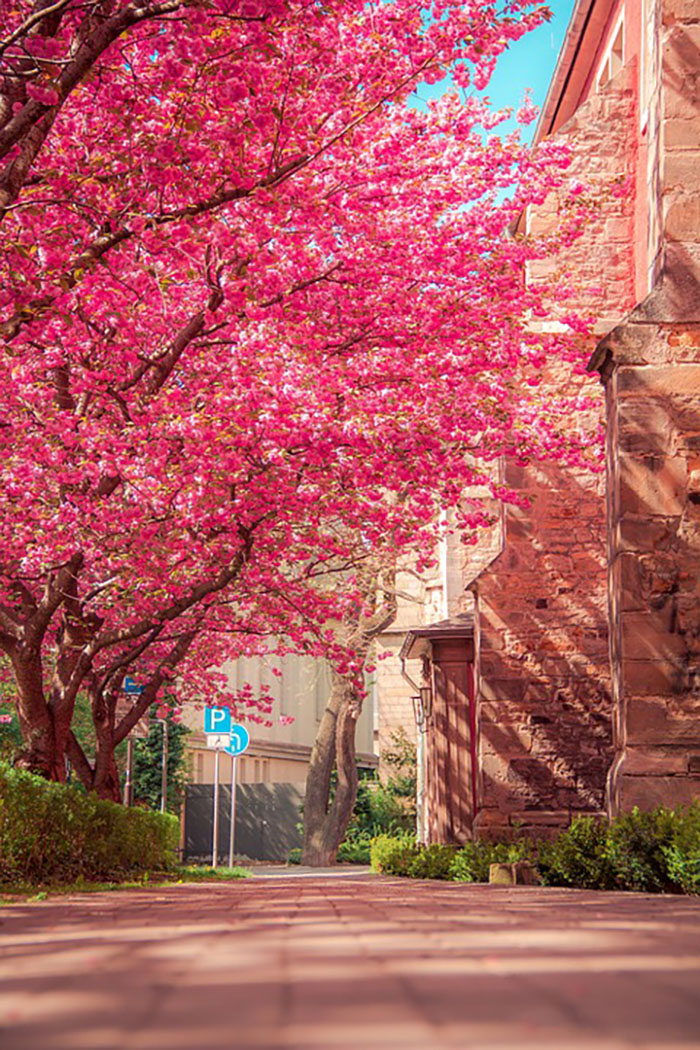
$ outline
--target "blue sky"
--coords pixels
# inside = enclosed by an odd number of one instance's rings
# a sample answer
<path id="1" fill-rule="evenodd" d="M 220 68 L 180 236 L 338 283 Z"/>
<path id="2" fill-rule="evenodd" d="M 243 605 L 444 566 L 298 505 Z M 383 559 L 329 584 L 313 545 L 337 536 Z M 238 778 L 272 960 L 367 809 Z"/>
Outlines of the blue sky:
<path id="1" fill-rule="evenodd" d="M 534 102 L 540 107 L 544 101 L 574 5 L 574 0 L 548 0 L 548 5 L 552 13 L 552 19 L 516 42 L 501 57 L 488 87 L 484 93 L 491 101 L 493 108 L 518 107 L 522 100 L 526 89 L 531 88 Z M 419 98 L 423 99 L 440 94 L 446 88 L 446 82 L 431 86 L 423 85 L 417 93 Z M 534 130 L 535 124 L 523 129 L 523 138 L 529 138 Z M 499 126 L 499 135 L 511 130 L 508 124 Z"/>

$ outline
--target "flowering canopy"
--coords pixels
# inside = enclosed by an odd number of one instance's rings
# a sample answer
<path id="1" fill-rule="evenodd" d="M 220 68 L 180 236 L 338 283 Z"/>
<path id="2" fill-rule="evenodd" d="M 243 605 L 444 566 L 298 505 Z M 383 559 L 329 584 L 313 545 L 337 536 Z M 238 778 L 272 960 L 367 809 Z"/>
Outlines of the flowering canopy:
<path id="1" fill-rule="evenodd" d="M 0 420 L 0 643 L 12 666 L 23 727 L 39 766 L 60 778 L 65 749 L 71 750 L 70 715 L 78 689 L 87 689 L 110 748 L 176 672 L 194 694 L 216 682 L 210 668 L 236 652 L 256 652 L 272 634 L 284 634 L 288 645 L 346 660 L 323 625 L 354 595 L 315 584 L 320 575 L 347 569 L 367 551 L 410 548 L 429 558 L 438 510 L 456 504 L 480 462 L 537 455 L 580 456 L 552 414 L 535 408 L 530 383 L 547 355 L 576 356 L 575 340 L 531 332 L 527 318 L 542 311 L 543 289 L 524 286 L 523 266 L 576 233 L 575 214 L 545 241 L 512 238 L 508 224 L 562 180 L 567 160 L 563 147 L 544 143 L 535 159 L 514 134 L 501 140 L 490 132 L 499 120 L 470 91 L 485 86 L 498 54 L 545 15 L 527 0 L 495 5 L 447 0 L 363 0 L 59 1 L 47 7 L 23 0 L 0 16 L 2 75 L 0 82 L 0 313 L 5 383 Z M 127 670 L 147 684 L 142 699 L 116 729 L 110 702 Z M 450 75 L 453 89 L 421 109 L 409 102 L 417 84 Z M 459 523 L 467 531 L 481 521 L 476 508 Z"/>

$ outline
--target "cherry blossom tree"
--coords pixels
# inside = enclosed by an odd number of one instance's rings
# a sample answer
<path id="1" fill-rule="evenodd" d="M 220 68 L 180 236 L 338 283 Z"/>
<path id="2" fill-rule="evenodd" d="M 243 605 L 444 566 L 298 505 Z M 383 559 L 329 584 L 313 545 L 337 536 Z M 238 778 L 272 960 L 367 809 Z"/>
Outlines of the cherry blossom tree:
<path id="1" fill-rule="evenodd" d="M 27 766 L 62 781 L 68 756 L 84 783 L 107 797 L 119 797 L 113 749 L 177 674 L 180 696 L 222 696 L 217 666 L 233 655 L 266 651 L 277 642 L 330 658 L 339 674 L 358 673 L 352 653 L 328 628 L 364 599 L 351 582 L 358 552 L 412 549 L 429 558 L 440 513 L 478 478 L 474 465 L 506 456 L 581 456 L 553 407 L 543 412 L 531 387 L 546 356 L 577 357 L 576 335 L 535 333 L 528 322 L 552 289 L 525 287 L 522 268 L 577 234 L 581 198 L 573 198 L 555 237 L 512 239 L 507 230 L 514 217 L 565 179 L 565 147 L 546 142 L 534 158 L 517 137 L 492 134 L 499 120 L 471 91 L 485 86 L 498 54 L 547 14 L 526 0 L 505 3 L 329 0 L 322 5 L 290 0 L 54 0 L 19 0 L 0 15 L 0 332 L 6 381 L 0 415 L 0 641 L 13 680 Z M 89 695 L 98 749 L 91 763 L 70 730 L 78 692 Z M 124 717 L 116 714 L 124 673 L 137 674 L 145 691 Z M 452 88 L 422 109 L 410 103 L 416 86 L 450 76 Z M 459 519 L 465 534 L 480 524 L 477 506 Z"/>

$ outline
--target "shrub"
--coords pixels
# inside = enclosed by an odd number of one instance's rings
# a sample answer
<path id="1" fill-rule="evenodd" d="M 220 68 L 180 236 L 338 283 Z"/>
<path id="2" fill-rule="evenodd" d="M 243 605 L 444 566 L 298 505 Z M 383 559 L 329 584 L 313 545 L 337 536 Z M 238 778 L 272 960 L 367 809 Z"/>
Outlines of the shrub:
<path id="1" fill-rule="evenodd" d="M 528 860 L 537 864 L 542 882 L 546 885 L 605 890 L 617 889 L 656 892 L 675 889 L 700 894 L 700 800 L 682 810 L 674 811 L 662 807 L 646 813 L 635 809 L 610 823 L 590 817 L 578 817 L 551 842 L 536 843 L 525 838 L 509 842 L 472 841 L 459 848 L 441 845 L 419 847 L 412 836 L 380 835 L 371 842 L 371 861 L 373 870 L 393 875 L 471 882 L 488 881 L 490 864 Z"/>
<path id="2" fill-rule="evenodd" d="M 660 892 L 671 887 L 672 881 L 669 874 L 665 851 L 672 843 L 676 816 L 674 811 L 661 807 L 649 812 L 641 812 L 636 806 L 631 812 L 621 815 L 608 826 L 606 846 L 606 856 L 613 873 L 614 885 L 617 889 L 651 892 Z"/>
<path id="3" fill-rule="evenodd" d="M 542 880 L 546 885 L 567 886 L 590 889 L 610 889 L 615 887 L 614 873 L 607 851 L 608 825 L 591 817 L 578 817 L 573 820 L 569 828 L 560 833 L 551 843 L 540 843 L 537 862 Z"/>
<path id="4" fill-rule="evenodd" d="M 390 746 L 382 751 L 382 762 L 390 771 L 386 784 L 386 791 L 394 800 L 400 803 L 402 825 L 408 829 L 414 828 L 416 817 L 417 764 L 416 745 L 409 738 L 402 727 L 389 734 Z"/>
<path id="5" fill-rule="evenodd" d="M 435 844 L 423 847 L 416 847 L 416 855 L 410 859 L 408 874 L 413 878 L 436 879 L 447 880 L 451 878 L 451 872 L 456 850 L 454 846 Z"/>
<path id="6" fill-rule="evenodd" d="M 155 869 L 162 870 L 172 865 L 178 838 L 178 823 L 176 818 L 136 808 L 131 809 L 102 800 L 75 787 L 48 782 L 32 774 L 0 764 L 0 880 L 7 882 L 69 882 L 81 877 L 93 880 L 103 880 Z"/>
<path id="7" fill-rule="evenodd" d="M 654 811 L 642 812 L 636 808 L 608 824 L 589 817 L 578 818 L 552 842 L 540 846 L 539 865 L 543 880 L 549 885 L 567 885 L 590 889 L 613 889 L 658 892 L 682 885 L 682 870 L 692 873 L 693 819 L 660 806 Z M 700 849 L 700 835 L 696 834 L 696 849 Z M 686 885 L 693 881 L 686 878 Z"/>
<path id="8" fill-rule="evenodd" d="M 373 870 L 379 873 L 398 875 L 409 875 L 409 863 L 416 855 L 420 848 L 412 835 L 392 836 L 383 833 L 372 840 L 370 851 L 370 862 Z"/>
<path id="9" fill-rule="evenodd" d="M 382 753 L 383 762 L 391 771 L 385 783 L 380 780 L 376 771 L 360 771 L 357 796 L 352 817 L 336 856 L 339 861 L 362 864 L 370 863 L 370 845 L 373 839 L 381 835 L 400 836 L 412 832 L 415 827 L 416 760 L 415 747 L 410 741 L 403 729 L 391 734 L 392 747 Z"/>
<path id="10" fill-rule="evenodd" d="M 436 844 L 425 847 L 418 845 L 411 834 L 400 836 L 381 835 L 372 840 L 370 855 L 373 870 L 386 874 L 431 879 L 449 879 L 451 868 L 455 855 L 455 847 Z"/>
<path id="11" fill-rule="evenodd" d="M 493 842 L 481 840 L 467 842 L 455 853 L 451 867 L 450 876 L 454 881 L 471 882 L 488 882 L 490 865 L 496 863 L 511 863 L 523 860 L 534 860 L 536 855 L 536 847 L 529 839 L 524 839 L 511 842 Z"/>
<path id="12" fill-rule="evenodd" d="M 676 812 L 670 842 L 662 848 L 666 862 L 668 875 L 672 882 L 686 893 L 700 894 L 700 801 L 696 800 L 693 804 L 686 808 Z"/>
<path id="13" fill-rule="evenodd" d="M 340 862 L 360 864 L 368 864 L 370 860 L 370 849 L 373 836 L 370 831 L 358 829 L 350 829 L 345 839 L 340 845 L 337 854 L 337 860 Z"/>

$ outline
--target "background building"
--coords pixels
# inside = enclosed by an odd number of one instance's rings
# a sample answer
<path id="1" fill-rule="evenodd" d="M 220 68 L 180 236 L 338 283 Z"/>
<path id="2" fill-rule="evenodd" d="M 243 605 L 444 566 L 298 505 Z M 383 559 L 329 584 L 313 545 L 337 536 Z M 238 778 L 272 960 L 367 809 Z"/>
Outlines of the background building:
<path id="1" fill-rule="evenodd" d="M 246 722 L 252 740 L 249 749 L 237 759 L 237 796 L 236 851 L 255 859 L 285 859 L 289 849 L 301 844 L 298 828 L 310 753 L 329 692 L 330 676 L 324 663 L 305 656 L 287 655 L 280 659 L 255 658 L 232 661 L 224 666 L 233 694 L 248 683 L 256 696 L 261 686 L 267 685 L 274 700 L 271 727 Z M 188 704 L 183 707 L 183 722 L 191 731 L 187 744 L 190 777 L 185 808 L 185 850 L 188 857 L 206 856 L 211 847 L 215 753 L 207 748 L 203 727 L 203 704 Z M 357 724 L 358 765 L 375 769 L 378 760 L 374 752 L 374 697 L 371 691 Z M 223 860 L 228 850 L 230 791 L 232 758 L 222 753 L 219 760 L 219 778 L 222 785 L 220 807 L 220 847 Z M 274 675 L 272 668 L 277 667 L 282 675 Z"/>

